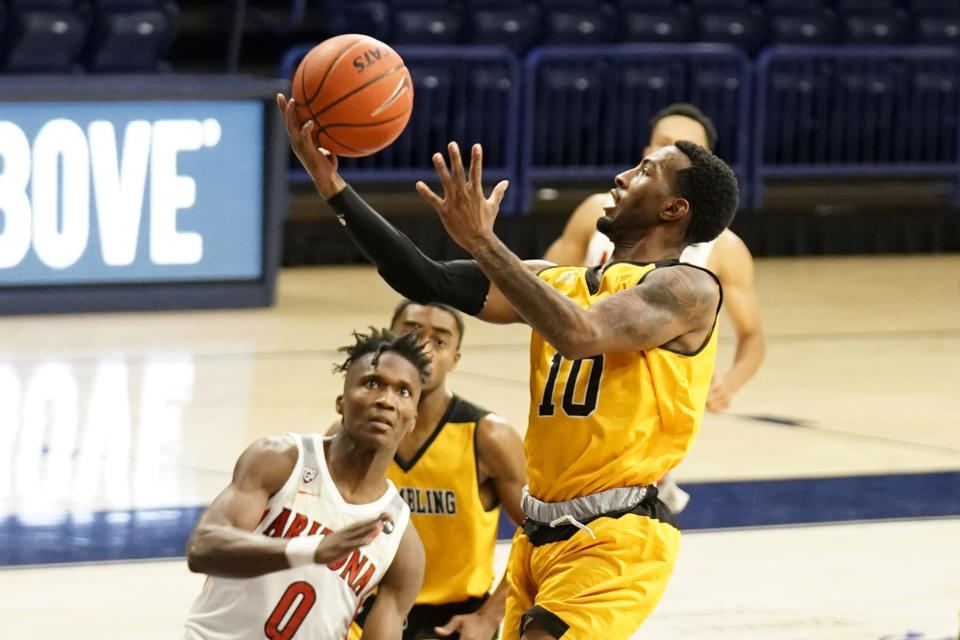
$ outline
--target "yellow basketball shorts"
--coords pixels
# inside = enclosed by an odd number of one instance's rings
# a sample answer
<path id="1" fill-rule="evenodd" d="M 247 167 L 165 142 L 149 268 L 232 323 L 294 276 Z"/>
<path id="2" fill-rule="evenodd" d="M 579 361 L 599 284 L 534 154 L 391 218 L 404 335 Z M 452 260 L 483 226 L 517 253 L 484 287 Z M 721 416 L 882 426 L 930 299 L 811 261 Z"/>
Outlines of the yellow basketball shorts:
<path id="1" fill-rule="evenodd" d="M 588 526 L 596 537 L 571 525 L 550 528 L 545 525 L 529 524 L 515 535 L 507 568 L 509 589 L 503 631 L 503 640 L 519 640 L 524 625 L 532 621 L 553 635 L 564 640 L 582 640 L 600 638 L 608 640 L 627 640 L 650 614 L 660 600 L 675 564 L 681 534 L 675 525 L 646 515 L 628 513 L 617 517 L 600 517 L 589 522 Z"/>

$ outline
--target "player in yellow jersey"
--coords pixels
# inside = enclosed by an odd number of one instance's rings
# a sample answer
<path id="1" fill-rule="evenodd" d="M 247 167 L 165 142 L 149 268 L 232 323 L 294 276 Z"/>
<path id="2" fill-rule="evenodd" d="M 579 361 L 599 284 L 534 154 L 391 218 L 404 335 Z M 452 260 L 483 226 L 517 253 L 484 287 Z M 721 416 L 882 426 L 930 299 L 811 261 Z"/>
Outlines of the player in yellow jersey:
<path id="1" fill-rule="evenodd" d="M 412 521 L 424 545 L 427 557 L 423 586 L 406 620 L 402 640 L 421 640 L 450 637 L 465 640 L 489 640 L 497 631 L 504 616 L 507 582 L 503 579 L 492 595 L 494 551 L 501 505 L 516 524 L 522 522 L 521 493 L 525 478 L 522 443 L 516 430 L 505 420 L 448 391 L 445 380 L 460 360 L 464 323 L 458 311 L 444 304 L 421 305 L 405 299 L 396 307 L 390 327 L 398 336 L 415 331 L 431 359 L 430 374 L 424 383 L 415 426 L 401 441 L 387 474 L 409 506 Z M 360 640 L 360 629 L 376 598 L 366 602 L 351 632 L 352 640 Z"/>
<path id="2" fill-rule="evenodd" d="M 654 483 L 682 459 L 696 434 L 707 396 L 716 347 L 716 320 L 722 298 L 719 282 L 709 270 L 677 261 L 685 245 L 712 240 L 730 223 L 738 204 L 737 183 L 731 169 L 709 151 L 685 140 L 653 152 L 636 167 L 616 176 L 611 203 L 597 227 L 616 243 L 612 259 L 600 268 L 556 267 L 542 261 L 521 262 L 493 233 L 493 224 L 507 184 L 498 182 L 489 198 L 482 192 L 482 148 L 474 144 L 468 177 L 455 142 L 448 145 L 450 167 L 439 153 L 433 159 L 445 195 L 441 199 L 421 181 L 416 189 L 438 213 L 449 235 L 475 259 L 443 262 L 432 261 L 365 203 L 337 174 L 336 158 L 311 143 L 312 124 L 299 127 L 292 103 L 278 96 L 294 151 L 355 242 L 393 288 L 416 300 L 444 302 L 490 322 L 524 322 L 531 327 L 530 421 L 525 439 L 529 491 L 523 495 L 524 527 L 515 538 L 508 567 L 509 592 L 503 631 L 505 639 L 598 638 L 626 640 L 650 613 L 663 592 L 675 562 L 680 534 L 667 507 L 657 499 Z"/>

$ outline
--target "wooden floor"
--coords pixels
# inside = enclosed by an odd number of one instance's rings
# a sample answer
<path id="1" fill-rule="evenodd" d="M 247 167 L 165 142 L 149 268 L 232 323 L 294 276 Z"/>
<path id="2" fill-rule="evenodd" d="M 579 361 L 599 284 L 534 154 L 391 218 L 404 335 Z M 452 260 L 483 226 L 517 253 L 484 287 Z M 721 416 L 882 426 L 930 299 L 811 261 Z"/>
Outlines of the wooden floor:
<path id="1" fill-rule="evenodd" d="M 203 505 L 227 483 L 233 460 L 250 441 L 264 434 L 322 429 L 331 422 L 341 379 L 331 373 L 337 347 L 350 342 L 350 330 L 385 325 L 398 299 L 367 266 L 286 269 L 280 276 L 277 304 L 270 309 L 0 318 L 0 516 L 41 519 L 49 513 Z M 681 481 L 743 480 L 960 470 L 960 255 L 943 256 L 765 259 L 757 262 L 757 286 L 769 342 L 764 367 L 726 414 L 708 415 L 692 451 L 676 472 Z M 183 586 L 197 583 L 180 564 L 164 562 L 142 567 L 142 607 L 136 592 L 113 585 L 137 583 L 141 565 L 106 565 L 76 569 L 11 569 L 0 573 L 0 620 L 11 621 L 2 637 L 101 638 L 175 637 L 183 614 Z M 503 415 L 523 432 L 527 409 L 527 328 L 485 325 L 469 318 L 461 363 L 451 380 L 453 390 Z M 83 612 L 101 610 L 103 593 L 132 609 L 122 615 L 124 635 L 112 635 Z M 28 603 L 45 591 L 75 600 L 63 613 L 32 622 L 24 616 L 44 613 Z M 651 637 L 860 638 L 868 635 L 718 634 L 677 631 Z M 723 331 L 719 367 L 729 363 L 734 342 Z M 172 591 L 179 594 L 168 607 L 155 604 Z M 803 561 L 783 552 L 784 567 Z M 691 604 L 682 601 L 667 611 L 689 611 Z M 94 586 L 85 593 L 70 592 L 90 580 Z M 891 550 L 877 548 L 873 552 L 880 562 Z M 954 553 L 952 575 L 960 575 Z"/>

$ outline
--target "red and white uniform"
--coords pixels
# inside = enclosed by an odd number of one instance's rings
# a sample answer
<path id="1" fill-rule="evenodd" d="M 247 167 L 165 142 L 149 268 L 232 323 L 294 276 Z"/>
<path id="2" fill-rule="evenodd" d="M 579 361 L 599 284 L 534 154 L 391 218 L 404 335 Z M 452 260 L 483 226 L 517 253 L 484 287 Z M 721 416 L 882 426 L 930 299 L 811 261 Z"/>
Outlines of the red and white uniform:
<path id="1" fill-rule="evenodd" d="M 185 639 L 190 640 L 289 640 L 293 638 L 316 640 L 343 640 L 360 603 L 377 585 L 393 561 L 403 534 L 409 522 L 409 509 L 391 482 L 382 496 L 374 502 L 360 505 L 345 502 L 334 484 L 326 465 L 323 446 L 324 437 L 318 434 L 291 434 L 296 441 L 299 453 L 297 464 L 282 489 L 269 499 L 266 512 L 254 533 L 281 538 L 311 535 L 320 536 L 361 521 L 371 520 L 383 513 L 392 515 L 394 527 L 390 533 L 383 532 L 370 544 L 329 565 L 312 564 L 270 573 L 259 577 L 238 579 L 210 576 L 193 605 L 186 621 Z"/>

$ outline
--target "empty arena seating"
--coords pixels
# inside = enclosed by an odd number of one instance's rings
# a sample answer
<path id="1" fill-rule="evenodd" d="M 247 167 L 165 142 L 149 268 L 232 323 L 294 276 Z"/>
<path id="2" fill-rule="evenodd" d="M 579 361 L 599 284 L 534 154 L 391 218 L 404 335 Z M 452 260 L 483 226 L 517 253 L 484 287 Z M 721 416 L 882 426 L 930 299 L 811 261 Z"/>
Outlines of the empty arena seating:
<path id="1" fill-rule="evenodd" d="M 749 125 L 750 78 L 751 70 L 747 57 L 730 45 L 703 45 L 692 47 L 669 45 L 634 45 L 606 47 L 545 47 L 535 50 L 524 62 L 523 144 L 521 161 L 526 185 L 539 180 L 606 179 L 639 161 L 649 135 L 648 119 L 668 103 L 683 101 L 694 102 L 715 121 L 719 134 L 718 153 L 732 165 L 746 193 L 748 145 L 744 134 Z"/>
<path id="2" fill-rule="evenodd" d="M 175 3 L 152 0 L 95 0 L 94 5 L 95 10 L 87 43 L 86 66 L 91 71 L 158 71 L 163 55 L 170 45 L 175 32 L 175 23 L 178 12 Z"/>
<path id="3" fill-rule="evenodd" d="M 7 22 L 3 40 L 4 64 L 6 70 L 14 72 L 72 72 L 79 60 L 88 30 L 88 18 L 83 9 L 71 0 L 9 0 Z"/>
<path id="4" fill-rule="evenodd" d="M 161 61 L 173 39 L 178 11 L 175 3 L 161 0 L 95 0 L 91 3 L 68 0 L 7 0 L 6 5 L 0 5 L 0 16 L 7 15 L 1 45 L 4 71 L 18 73 L 66 73 L 85 70 L 97 72 L 118 71 L 135 71 L 148 72 L 161 70 Z"/>
<path id="5" fill-rule="evenodd" d="M 770 178 L 846 176 L 946 176 L 955 181 L 960 174 L 958 151 L 960 104 L 960 58 L 953 48 L 930 48 L 784 47 L 767 50 L 758 61 L 753 143 L 753 206 L 761 205 L 764 182 Z"/>

